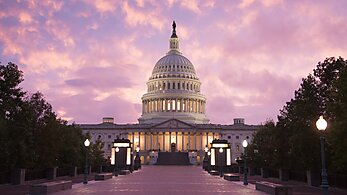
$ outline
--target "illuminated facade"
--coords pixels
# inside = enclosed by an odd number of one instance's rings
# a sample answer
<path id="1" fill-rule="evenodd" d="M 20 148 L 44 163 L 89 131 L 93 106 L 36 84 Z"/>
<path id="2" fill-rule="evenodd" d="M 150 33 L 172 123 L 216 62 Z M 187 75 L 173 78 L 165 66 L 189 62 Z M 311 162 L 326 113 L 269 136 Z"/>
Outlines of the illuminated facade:
<path id="1" fill-rule="evenodd" d="M 230 143 L 233 162 L 235 162 L 235 158 L 240 157 L 243 150 L 241 142 L 245 139 L 251 142 L 253 133 L 260 127 L 256 125 L 246 125 L 243 118 L 234 119 L 234 123 L 229 125 L 211 124 L 205 114 L 206 109 L 206 99 L 204 95 L 200 93 L 201 83 L 197 76 L 193 65 L 179 50 L 179 41 L 176 31 L 176 24 L 173 22 L 173 31 L 169 41 L 169 52 L 155 64 L 152 74 L 147 83 L 147 93 L 142 96 L 142 114 L 137 124 L 115 124 L 112 118 L 104 118 L 102 124 L 81 124 L 84 133 L 89 133 L 93 141 L 100 139 L 105 143 L 104 151 L 106 157 L 110 157 L 112 146 L 112 142 L 117 138 L 128 138 L 133 144 L 133 151 L 138 146 L 140 150 L 141 161 L 150 164 L 156 158 L 159 151 L 166 152 L 189 152 L 189 156 L 198 161 L 202 160 L 205 146 L 210 147 L 210 143 L 215 139 L 225 139 Z"/>

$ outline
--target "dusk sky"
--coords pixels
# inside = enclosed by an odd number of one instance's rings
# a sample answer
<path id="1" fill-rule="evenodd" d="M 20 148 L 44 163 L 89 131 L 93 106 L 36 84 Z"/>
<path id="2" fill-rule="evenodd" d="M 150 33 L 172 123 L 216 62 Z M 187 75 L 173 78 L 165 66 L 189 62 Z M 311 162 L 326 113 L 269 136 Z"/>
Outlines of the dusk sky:
<path id="1" fill-rule="evenodd" d="M 193 63 L 199 78 L 202 83 L 201 89 L 207 100 L 207 116 L 212 123 L 231 124 L 234 117 L 244 117 L 247 124 L 259 124 L 269 119 L 276 119 L 284 104 L 291 99 L 301 83 L 301 79 L 311 73 L 319 61 L 331 56 L 347 58 L 347 0 L 313 1 L 296 0 L 291 1 L 271 0 L 210 0 L 206 1 L 190 0 L 152 0 L 122 1 L 100 0 L 73 0 L 69 1 L 47 0 L 0 0 L 0 60 L 3 65 L 14 61 L 24 73 L 23 89 L 32 93 L 39 91 L 43 93 L 47 101 L 52 105 L 58 116 L 71 122 L 82 123 L 100 123 L 103 116 L 115 117 L 115 123 L 135 123 L 141 114 L 141 97 L 146 91 L 146 84 L 155 64 L 168 51 L 172 20 L 177 22 L 177 34 L 180 40 L 180 51 Z"/>

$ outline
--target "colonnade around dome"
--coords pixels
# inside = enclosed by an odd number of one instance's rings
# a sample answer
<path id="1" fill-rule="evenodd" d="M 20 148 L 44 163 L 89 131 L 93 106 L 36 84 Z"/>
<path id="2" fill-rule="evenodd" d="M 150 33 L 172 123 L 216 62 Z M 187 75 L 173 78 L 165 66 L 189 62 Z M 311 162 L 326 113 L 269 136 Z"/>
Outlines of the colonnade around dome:
<path id="1" fill-rule="evenodd" d="M 149 113 L 162 112 L 173 112 L 192 113 L 205 114 L 205 109 L 206 101 L 198 99 L 186 98 L 152 98 L 154 99 L 144 100 L 142 101 L 143 109 L 142 107 L 143 114 Z"/>

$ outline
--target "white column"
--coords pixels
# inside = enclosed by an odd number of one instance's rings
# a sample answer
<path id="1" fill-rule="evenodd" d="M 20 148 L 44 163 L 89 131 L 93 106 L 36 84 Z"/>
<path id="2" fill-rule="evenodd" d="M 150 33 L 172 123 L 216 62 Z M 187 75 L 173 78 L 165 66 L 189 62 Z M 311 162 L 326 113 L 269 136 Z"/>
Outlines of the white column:
<path id="1" fill-rule="evenodd" d="M 188 132 L 188 146 L 187 150 L 191 149 L 190 148 L 190 132 Z"/>
<path id="2" fill-rule="evenodd" d="M 138 132 L 139 137 L 138 140 L 139 140 L 138 143 L 139 148 L 141 149 L 141 132 Z"/>
<path id="3" fill-rule="evenodd" d="M 150 133 L 150 149 L 154 149 L 153 144 L 153 135 L 151 131 Z"/>
<path id="4" fill-rule="evenodd" d="M 159 145 L 158 146 L 159 142 L 159 132 L 157 132 L 157 146 L 156 145 L 157 150 L 161 149 L 158 147 Z"/>
<path id="5" fill-rule="evenodd" d="M 181 112 L 183 112 L 183 99 L 179 100 L 182 102 L 180 104 L 181 108 Z"/>
<path id="6" fill-rule="evenodd" d="M 204 148 L 203 143 L 203 133 L 200 133 L 200 137 L 201 147 Z"/>
<path id="7" fill-rule="evenodd" d="M 175 132 L 175 139 L 176 149 L 178 147 L 177 144 L 178 142 L 177 141 L 178 137 L 177 139 L 178 135 L 178 132 Z"/>
<path id="8" fill-rule="evenodd" d="M 196 136 L 197 132 L 194 132 L 194 149 L 197 150 L 197 146 L 196 142 L 197 142 Z"/>
<path id="9" fill-rule="evenodd" d="M 184 132 L 182 130 L 182 153 L 184 150 Z"/>
<path id="10" fill-rule="evenodd" d="M 132 132 L 132 139 L 133 149 L 135 148 L 134 144 L 135 145 L 134 139 L 135 141 L 135 136 L 134 138 L 135 134 L 136 133 Z"/>
<path id="11" fill-rule="evenodd" d="M 209 142 L 208 144 L 208 131 L 206 134 L 206 144 L 208 147 Z"/>
<path id="12" fill-rule="evenodd" d="M 165 130 L 163 133 L 163 152 L 165 152 Z"/>
<path id="13" fill-rule="evenodd" d="M 146 147 L 147 141 L 146 140 L 147 136 L 147 132 L 144 132 L 144 150 L 147 151 L 147 145 Z"/>
<path id="14" fill-rule="evenodd" d="M 169 148 L 171 145 L 171 141 L 172 143 L 171 138 L 171 132 L 169 132 Z"/>

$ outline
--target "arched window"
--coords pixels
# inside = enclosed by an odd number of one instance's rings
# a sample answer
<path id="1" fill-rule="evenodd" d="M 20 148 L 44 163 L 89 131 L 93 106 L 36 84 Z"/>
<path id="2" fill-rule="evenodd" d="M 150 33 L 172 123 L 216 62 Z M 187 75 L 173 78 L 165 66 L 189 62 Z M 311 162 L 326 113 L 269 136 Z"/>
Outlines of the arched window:
<path id="1" fill-rule="evenodd" d="M 168 90 L 170 90 L 170 82 L 168 82 Z"/>

